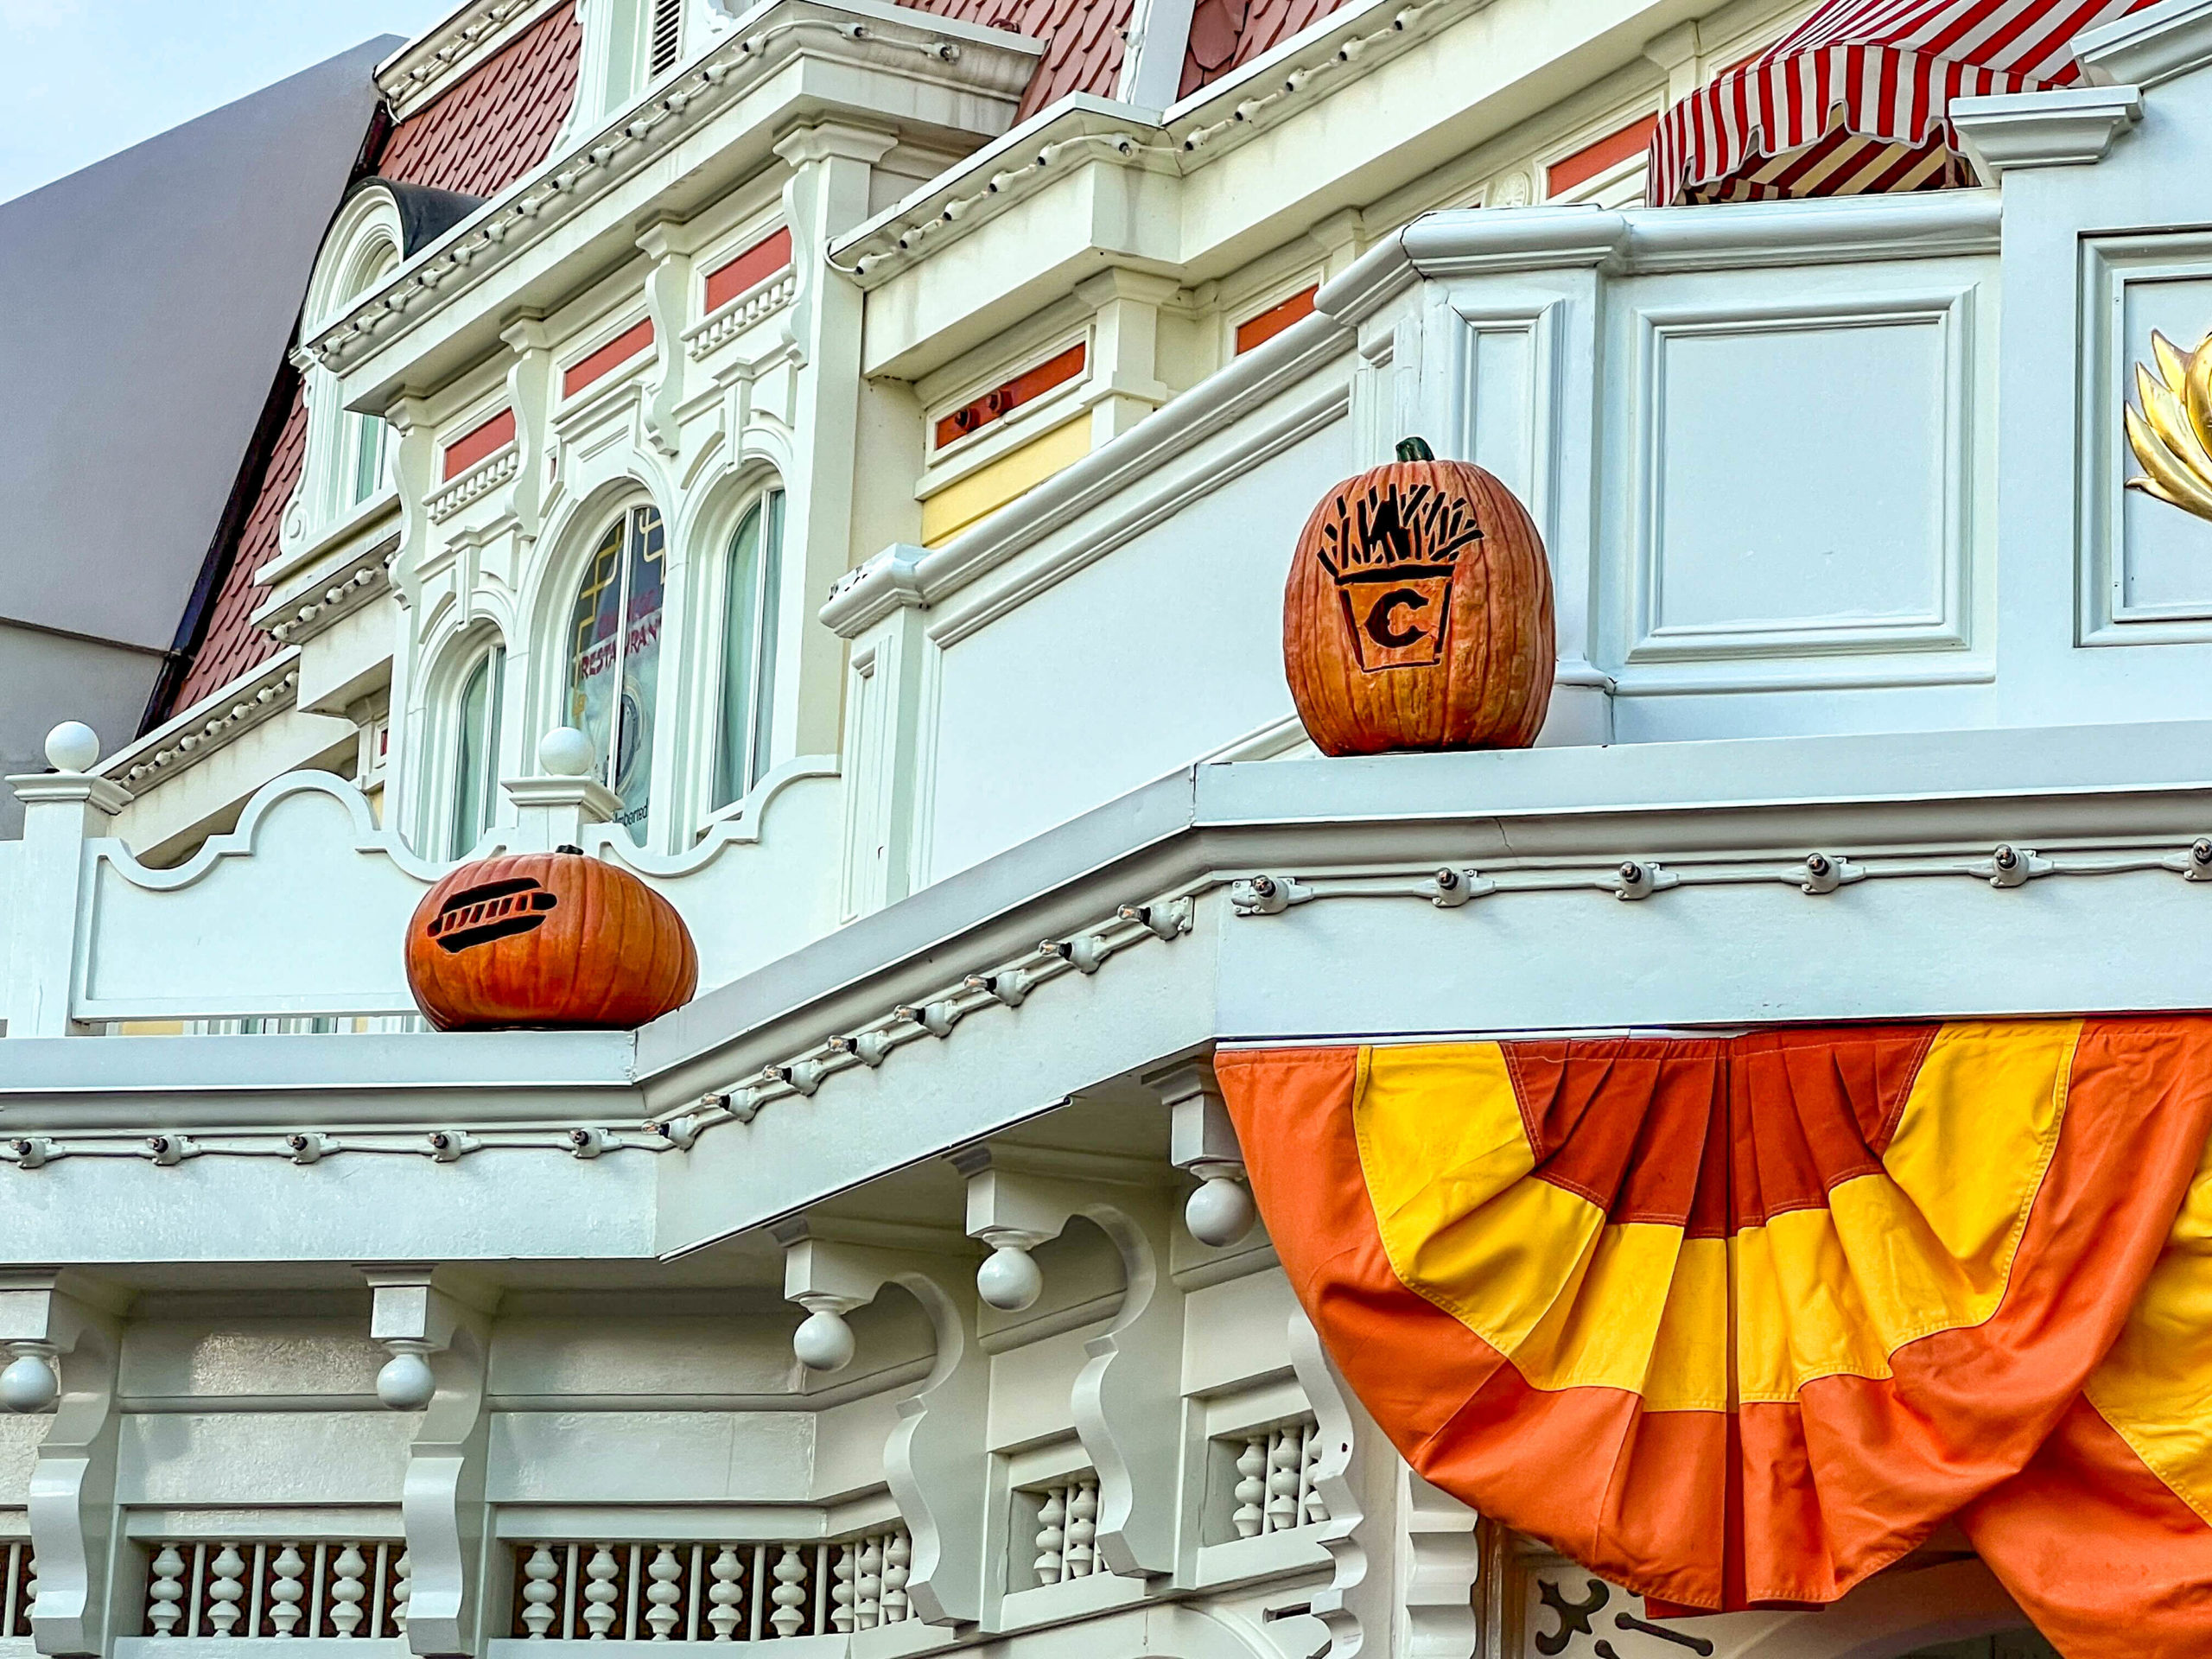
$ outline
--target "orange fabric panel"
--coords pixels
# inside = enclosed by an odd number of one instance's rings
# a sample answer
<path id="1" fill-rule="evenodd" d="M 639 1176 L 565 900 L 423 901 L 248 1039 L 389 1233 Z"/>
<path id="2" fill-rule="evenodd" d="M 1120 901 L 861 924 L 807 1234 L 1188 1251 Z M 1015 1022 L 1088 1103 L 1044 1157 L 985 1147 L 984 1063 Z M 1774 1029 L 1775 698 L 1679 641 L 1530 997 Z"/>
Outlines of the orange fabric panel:
<path id="1" fill-rule="evenodd" d="M 1729 1303 L 1700 1339 L 1731 1344 L 1818 1255 L 1823 1236 L 1890 1260 L 1844 1263 L 1822 1309 L 1777 1304 L 1796 1355 L 1795 1395 L 1718 1409 L 1651 1409 L 1636 1388 L 1576 1381 L 1556 1341 L 1486 1325 L 1421 1276 L 1484 1262 L 1524 1272 L 1535 1243 L 1502 1257 L 1454 1237 L 1484 1224 L 1479 1207 L 1453 1220 L 1415 1257 L 1392 1255 L 1416 1203 L 1434 1208 L 1438 1184 L 1398 1180 L 1378 1222 L 1376 1157 L 1451 1141 L 1417 1117 L 1414 1142 L 1355 1131 L 1368 1065 L 1359 1049 L 1223 1052 L 1216 1063 L 1260 1205 L 1291 1282 L 1351 1385 L 1410 1464 L 1446 1491 L 1656 1601 L 1689 1610 L 1826 1605 L 1961 1515 L 2013 1591 L 2076 1659 L 2212 1652 L 2212 1533 L 2080 1399 L 2163 1253 L 2212 1126 L 2212 1019 L 2178 1017 L 1756 1033 L 1742 1038 L 1506 1043 L 1486 1076 L 1509 1139 L 1516 1109 L 1527 1142 L 1522 1188 L 1571 1193 L 1617 1228 L 1714 1230 L 1728 1240 Z M 1877 1340 L 1872 1365 L 1823 1366 L 1820 1325 L 1929 1307 L 1936 1316 Z M 1972 1205 L 1947 1206 L 1945 1174 L 1963 1159 L 1968 1186 L 1984 1121 L 2016 1160 Z M 1391 1086 L 1435 1112 L 1452 1113 L 1449 1066 L 1422 1057 Z M 1916 1253 L 1941 1268 L 1945 1248 L 1965 1251 L 1953 1290 L 1914 1289 Z M 1601 1253 L 1563 1294 L 1608 1281 L 1649 1301 L 1650 1287 L 1604 1272 Z M 2104 1529 L 2068 1572 L 2053 1564 L 2082 1527 Z M 2144 1560 L 2118 1580 L 2094 1564 L 2130 1550 Z M 1618 1364 L 1615 1332 L 1600 1331 L 1592 1363 Z M 1561 1387 L 1531 1383 L 1529 1355 L 1565 1377 Z M 1500 1218 L 1555 1214 L 1483 1198 Z M 1771 1281 L 1748 1279 L 1755 1242 Z M 2146 1643 L 2141 1606 L 2163 1622 Z"/>

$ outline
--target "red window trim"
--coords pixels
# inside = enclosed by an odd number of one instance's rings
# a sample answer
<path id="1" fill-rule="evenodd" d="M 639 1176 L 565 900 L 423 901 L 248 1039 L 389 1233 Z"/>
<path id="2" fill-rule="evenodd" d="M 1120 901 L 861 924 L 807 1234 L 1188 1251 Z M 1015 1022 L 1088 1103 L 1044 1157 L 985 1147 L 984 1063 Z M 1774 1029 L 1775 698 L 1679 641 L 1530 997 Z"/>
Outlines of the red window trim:
<path id="1" fill-rule="evenodd" d="M 1618 162 L 1648 148 L 1658 118 L 1656 113 L 1642 117 L 1621 129 L 1550 163 L 1546 171 L 1546 197 L 1548 200 L 1573 189 Z"/>
<path id="2" fill-rule="evenodd" d="M 612 340 L 563 371 L 561 392 L 564 398 L 575 396 L 578 391 L 653 346 L 656 335 L 651 317 L 641 320 Z"/>
<path id="3" fill-rule="evenodd" d="M 1087 343 L 1078 342 L 939 419 L 934 426 L 934 447 L 939 450 L 1005 417 L 1010 411 L 1080 376 L 1087 361 Z"/>
<path id="4" fill-rule="evenodd" d="M 1319 284 L 1310 285 L 1238 325 L 1234 332 L 1234 355 L 1242 355 L 1276 335 L 1313 312 Z"/>
<path id="5" fill-rule="evenodd" d="M 499 410 L 445 446 L 442 453 L 441 480 L 448 480 L 514 441 L 517 430 L 515 412 L 511 406 Z"/>
<path id="6" fill-rule="evenodd" d="M 792 262 L 792 239 L 789 227 L 780 227 L 709 272 L 705 278 L 703 308 L 709 315 L 775 274 L 789 267 Z"/>

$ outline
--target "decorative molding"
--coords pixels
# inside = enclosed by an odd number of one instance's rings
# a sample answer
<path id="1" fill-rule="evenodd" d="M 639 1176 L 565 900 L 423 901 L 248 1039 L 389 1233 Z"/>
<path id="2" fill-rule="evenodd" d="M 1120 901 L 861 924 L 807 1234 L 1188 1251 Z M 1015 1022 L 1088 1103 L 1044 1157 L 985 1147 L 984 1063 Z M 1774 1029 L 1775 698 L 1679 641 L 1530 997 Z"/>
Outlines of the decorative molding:
<path id="1" fill-rule="evenodd" d="M 2072 52 L 2090 81 L 2110 86 L 2132 85 L 2145 90 L 2212 62 L 2212 0 L 2166 0 L 2166 3 L 2148 7 L 2077 35 L 2072 43 Z"/>
<path id="2" fill-rule="evenodd" d="M 397 553 L 400 539 L 397 534 L 384 539 L 331 572 L 327 578 L 301 592 L 273 600 L 255 614 L 251 620 L 282 645 L 296 646 L 327 630 L 390 587 L 390 571 Z"/>
<path id="3" fill-rule="evenodd" d="M 296 704 L 299 678 L 300 648 L 293 644 L 267 662 L 207 697 L 110 759 L 99 770 L 99 776 L 124 785 L 138 796 L 190 768 Z"/>
<path id="4" fill-rule="evenodd" d="M 942 66 L 978 60 L 963 76 L 983 84 L 975 90 L 1017 96 L 1039 47 L 1001 31 L 938 18 L 921 28 L 918 14 L 868 0 L 782 0 L 772 10 L 788 14 L 732 39 L 669 79 L 487 204 L 423 257 L 417 257 L 302 346 L 303 355 L 326 369 L 342 372 L 377 346 L 468 295 L 489 273 L 504 267 L 667 153 L 686 136 L 771 79 L 802 48 L 788 43 L 794 35 L 825 35 L 858 48 L 861 61 L 881 64 L 887 54 L 913 53 Z"/>
<path id="5" fill-rule="evenodd" d="M 521 450 L 519 442 L 512 442 L 467 469 L 451 481 L 432 493 L 425 501 L 424 511 L 432 524 L 442 523 L 517 475 L 519 469 Z"/>
<path id="6" fill-rule="evenodd" d="M 376 83 L 391 105 L 394 120 L 404 120 L 428 106 L 531 24 L 571 0 L 469 0 L 377 67 Z"/>
<path id="7" fill-rule="evenodd" d="M 1117 499 L 1122 506 L 1115 521 L 1048 572 L 1034 573 L 1024 595 L 1095 560 L 1255 464 L 1344 415 L 1348 406 L 1348 388 L 1334 385 L 1242 437 L 1238 449 L 1190 480 L 1156 483 L 1164 465 L 1198 444 L 1237 425 L 1271 399 L 1354 349 L 1355 335 L 1324 316 L 1306 319 L 1229 365 L 1134 428 L 1083 457 L 938 549 L 924 550 L 900 545 L 874 556 L 839 581 L 818 615 L 825 626 L 849 639 L 902 606 L 931 607 L 1097 505 Z"/>
<path id="8" fill-rule="evenodd" d="M 2117 136 L 2139 124 L 2143 108 L 2140 87 L 2133 86 L 2075 86 L 2031 92 L 1955 99 L 1947 112 L 1967 154 L 1980 175 L 1993 182 L 2012 169 L 2093 164 L 2104 159 Z"/>
<path id="9" fill-rule="evenodd" d="M 735 297 L 683 334 L 685 353 L 692 361 L 698 361 L 777 311 L 791 304 L 798 293 L 798 273 L 794 268 L 788 268 Z"/>

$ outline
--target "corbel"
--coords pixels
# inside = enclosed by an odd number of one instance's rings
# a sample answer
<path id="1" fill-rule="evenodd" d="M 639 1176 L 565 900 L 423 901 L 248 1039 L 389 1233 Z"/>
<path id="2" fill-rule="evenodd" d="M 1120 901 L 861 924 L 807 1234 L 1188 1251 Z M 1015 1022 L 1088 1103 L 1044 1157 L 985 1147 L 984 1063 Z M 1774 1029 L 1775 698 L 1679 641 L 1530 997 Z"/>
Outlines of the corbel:
<path id="1" fill-rule="evenodd" d="M 114 1408 L 125 1294 L 72 1270 L 35 1269 L 0 1272 L 0 1344 L 12 1358 L 0 1376 L 0 1401 L 18 1413 L 52 1411 L 52 1423 L 38 1448 L 29 1486 L 28 1520 L 39 1574 L 29 1618 L 35 1649 L 44 1655 L 100 1655 L 110 1634 L 115 1474 L 120 1414 Z"/>
<path id="2" fill-rule="evenodd" d="M 1286 1331 L 1293 1374 L 1314 1414 L 1321 1451 L 1313 1470 L 1313 1484 L 1328 1510 L 1329 1519 L 1319 1528 L 1317 1541 L 1331 1558 L 1333 1570 L 1331 1583 L 1313 1595 L 1309 1610 L 1329 1630 L 1331 1659 L 1354 1659 L 1363 1650 L 1368 1622 L 1382 1630 L 1391 1624 L 1388 1585 L 1369 1583 L 1369 1555 L 1359 1538 L 1364 1511 L 1351 1474 L 1356 1443 L 1356 1406 L 1334 1370 L 1317 1332 L 1301 1306 L 1291 1309 Z"/>
<path id="3" fill-rule="evenodd" d="M 957 1243 L 931 1230 L 874 1228 L 799 1215 L 769 1229 L 785 1252 L 785 1298 L 808 1311 L 792 1342 L 799 1363 L 817 1373 L 840 1370 L 854 1357 L 857 1343 L 844 1317 L 894 1283 L 914 1295 L 931 1323 L 937 1347 L 932 1368 L 917 1388 L 895 1403 L 899 1417 L 884 1449 L 885 1480 L 910 1535 L 912 1556 L 906 1590 L 914 1617 L 933 1625 L 974 1623 L 981 1617 L 988 1474 L 988 1359 L 982 1351 L 966 1287 L 966 1256 L 916 1246 Z"/>
<path id="4" fill-rule="evenodd" d="M 1071 1390 L 1071 1407 L 1078 1437 L 1100 1483 L 1095 1548 L 1108 1571 L 1123 1576 L 1163 1576 L 1174 1572 L 1179 1448 L 1174 1435 L 1159 1432 L 1164 1413 L 1171 1420 L 1180 1403 L 1184 1300 L 1168 1279 L 1172 1204 L 1155 1188 L 1092 1173 L 1058 1173 L 1069 1160 L 1031 1149 L 982 1143 L 951 1154 L 952 1164 L 967 1178 L 967 1232 L 992 1247 L 993 1255 L 977 1273 L 977 1293 L 994 1306 L 1014 1311 L 1033 1303 L 1043 1282 L 1029 1252 L 1080 1216 L 1101 1227 L 1121 1256 L 1126 1286 L 1121 1308 L 1107 1331 L 1085 1341 L 1086 1362 Z"/>
<path id="5" fill-rule="evenodd" d="M 1201 1058 L 1172 1067 L 1143 1078 L 1169 1109 L 1171 1162 L 1196 1177 L 1200 1184 L 1186 1199 L 1183 1217 L 1191 1234 L 1202 1243 L 1218 1248 L 1233 1245 L 1249 1235 L 1257 1217 L 1239 1144 L 1211 1063 Z"/>
<path id="6" fill-rule="evenodd" d="M 1398 1634 L 1393 1651 L 1409 1659 L 1464 1659 L 1478 1649 L 1480 1634 L 1471 1592 L 1480 1573 L 1479 1517 L 1473 1510 L 1432 1484 L 1408 1465 L 1398 1463 L 1399 1560 Z"/>
<path id="7" fill-rule="evenodd" d="M 505 491 L 505 512 L 515 520 L 523 546 L 531 545 L 542 530 L 547 474 L 546 457 L 554 365 L 553 336 L 540 311 L 528 310 L 515 314 L 502 329 L 500 337 L 514 354 L 505 378 L 515 419 L 518 447 L 516 474 Z"/>
<path id="8" fill-rule="evenodd" d="M 392 589 L 410 609 L 420 601 L 420 584 L 416 568 L 427 548 L 429 526 L 425 504 L 435 486 L 435 429 L 425 399 L 418 396 L 403 395 L 387 406 L 384 415 L 397 438 L 393 453 L 393 472 L 397 481 L 402 518 L 402 548 L 391 570 Z"/>
<path id="9" fill-rule="evenodd" d="M 684 400 L 688 358 L 683 335 L 690 312 L 693 258 L 699 245 L 698 233 L 680 219 L 671 216 L 656 220 L 638 237 L 637 245 L 653 262 L 644 285 L 648 314 L 653 324 L 658 361 L 643 399 L 645 434 L 649 443 L 661 454 L 673 460 L 681 450 L 681 429 L 676 411 Z"/>
<path id="10" fill-rule="evenodd" d="M 365 1265 L 360 1269 L 373 1292 L 370 1335 L 392 1355 L 376 1378 L 378 1399 L 389 1408 L 422 1414 L 409 1452 L 401 1498 L 402 1526 L 410 1577 L 406 1640 L 412 1654 L 463 1655 L 474 1652 L 475 1580 L 480 1551 L 489 1414 L 485 1404 L 491 1318 L 497 1294 L 469 1283 L 448 1268 L 422 1263 Z"/>

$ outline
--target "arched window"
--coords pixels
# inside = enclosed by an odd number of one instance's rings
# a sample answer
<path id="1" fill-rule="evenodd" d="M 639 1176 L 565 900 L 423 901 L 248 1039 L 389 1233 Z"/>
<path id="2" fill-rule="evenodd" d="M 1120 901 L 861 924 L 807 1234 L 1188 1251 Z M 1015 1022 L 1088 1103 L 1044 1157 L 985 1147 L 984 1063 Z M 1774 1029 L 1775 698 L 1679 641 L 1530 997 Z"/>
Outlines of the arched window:
<path id="1" fill-rule="evenodd" d="M 390 428 L 379 416 L 346 411 L 340 486 L 344 494 L 339 508 L 343 512 L 368 500 L 386 485 L 388 467 L 387 442 Z M 382 283 L 400 265 L 398 252 L 387 242 L 378 244 L 351 288 L 354 295 L 365 294 Z"/>
<path id="2" fill-rule="evenodd" d="M 495 644 L 478 659 L 463 682 L 456 713 L 452 817 L 447 856 L 463 857 L 492 826 L 496 803 L 495 774 L 501 711 L 504 649 Z"/>
<path id="3" fill-rule="evenodd" d="M 568 721 L 589 737 L 601 760 L 602 779 L 622 801 L 616 821 L 642 834 L 649 817 L 652 744 L 663 601 L 664 529 L 658 510 L 645 505 L 626 512 L 610 524 L 589 557 L 569 619 L 567 638 Z"/>
<path id="4" fill-rule="evenodd" d="M 772 760 L 772 716 L 776 666 L 784 495 L 772 489 L 747 512 L 731 541 L 725 580 L 720 717 L 715 765 L 715 804 L 718 807 L 741 799 L 769 768 Z"/>

